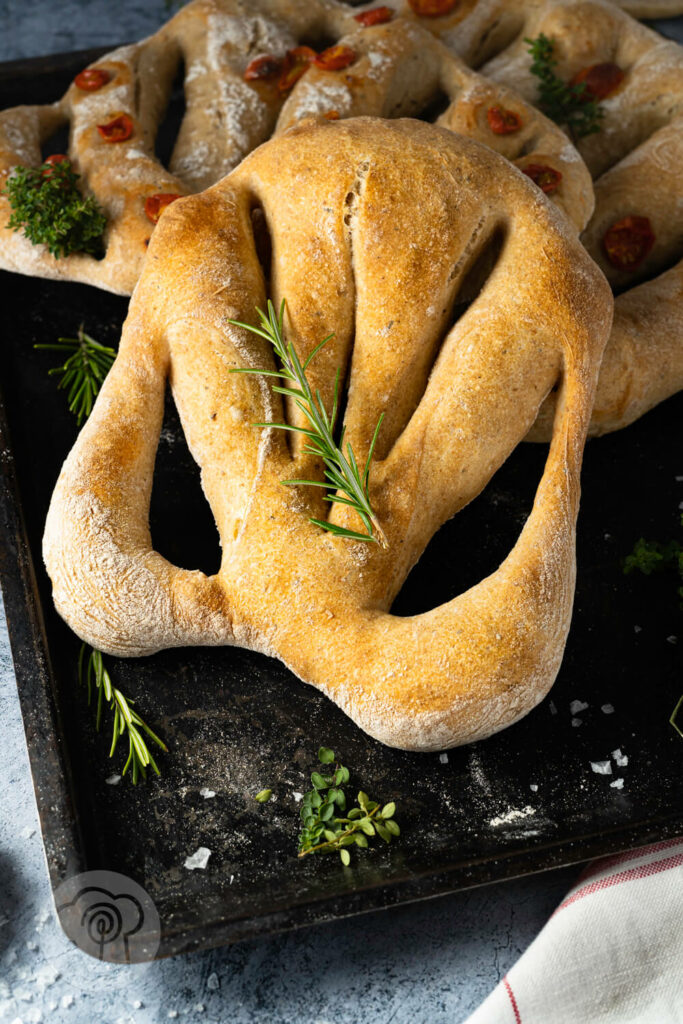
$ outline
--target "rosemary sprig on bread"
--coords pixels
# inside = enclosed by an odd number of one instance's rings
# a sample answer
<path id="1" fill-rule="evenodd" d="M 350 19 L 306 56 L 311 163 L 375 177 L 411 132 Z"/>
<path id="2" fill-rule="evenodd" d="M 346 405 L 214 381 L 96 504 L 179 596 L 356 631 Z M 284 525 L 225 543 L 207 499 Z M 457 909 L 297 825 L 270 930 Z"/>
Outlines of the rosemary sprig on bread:
<path id="1" fill-rule="evenodd" d="M 272 302 L 268 300 L 266 312 L 257 307 L 261 327 L 234 320 L 228 322 L 263 338 L 271 344 L 280 362 L 279 370 L 235 368 L 231 372 L 268 376 L 283 379 L 295 387 L 272 386 L 276 393 L 292 398 L 308 422 L 308 427 L 300 427 L 285 423 L 255 423 L 259 427 L 269 427 L 303 434 L 307 439 L 302 451 L 320 457 L 325 467 L 325 481 L 298 479 L 282 480 L 285 486 L 312 486 L 327 489 L 325 501 L 347 505 L 357 513 L 367 532 L 355 531 L 321 519 L 311 518 L 310 522 L 335 535 L 353 540 L 378 543 L 384 548 L 388 547 L 387 539 L 371 506 L 369 494 L 369 477 L 370 467 L 383 417 L 382 413 L 377 423 L 364 467 L 360 469 L 351 444 L 344 445 L 344 427 L 337 442 L 334 435 L 339 406 L 339 368 L 336 375 L 332 410 L 328 415 L 318 389 L 314 394 L 306 375 L 306 370 L 315 356 L 335 335 L 330 335 L 322 340 L 302 364 L 292 344 L 284 341 L 284 298 L 278 315 Z"/>

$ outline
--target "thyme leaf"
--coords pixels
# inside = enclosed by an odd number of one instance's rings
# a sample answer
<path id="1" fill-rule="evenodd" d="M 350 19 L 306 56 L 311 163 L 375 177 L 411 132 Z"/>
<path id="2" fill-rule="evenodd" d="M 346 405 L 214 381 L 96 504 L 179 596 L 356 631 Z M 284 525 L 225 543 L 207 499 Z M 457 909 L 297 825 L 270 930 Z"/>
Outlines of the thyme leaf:
<path id="1" fill-rule="evenodd" d="M 318 760 L 324 768 L 323 772 L 314 771 L 310 776 L 314 787 L 304 795 L 300 815 L 302 822 L 298 846 L 298 858 L 313 854 L 338 852 L 345 867 L 350 864 L 350 847 L 368 848 L 368 839 L 378 834 L 387 844 L 400 835 L 400 827 L 393 818 L 397 807 L 393 801 L 383 805 L 373 800 L 363 791 L 358 791 L 356 803 L 349 808 L 344 786 L 350 781 L 350 771 L 335 759 L 333 751 L 322 746 L 318 752 Z"/>
<path id="2" fill-rule="evenodd" d="M 83 252 L 95 256 L 103 255 L 102 237 L 106 224 L 106 217 L 94 196 L 83 196 L 78 185 L 79 177 L 68 159 L 57 163 L 44 163 L 38 167 L 18 166 L 11 175 L 2 194 L 8 197 L 11 210 L 8 226 L 16 231 L 20 230 L 34 244 L 44 244 L 56 259 L 76 252 Z"/>
<path id="3" fill-rule="evenodd" d="M 572 84 L 565 82 L 557 76 L 555 69 L 558 63 L 553 57 L 553 42 L 542 33 L 535 39 L 525 38 L 532 60 L 530 72 L 539 79 L 538 107 L 555 123 L 566 126 L 573 141 L 600 131 L 600 121 L 604 115 L 604 111 L 597 100 L 592 99 L 585 82 Z"/>
<path id="4" fill-rule="evenodd" d="M 635 544 L 632 552 L 624 559 L 623 570 L 625 575 L 637 570 L 647 576 L 659 571 L 670 569 L 676 569 L 682 584 L 678 588 L 678 593 L 683 609 L 683 544 L 675 540 L 663 543 L 656 541 L 650 541 L 640 538 Z M 683 739 L 683 731 L 677 723 L 677 718 L 683 705 L 683 694 L 675 707 L 668 721 Z M 681 516 L 681 524 L 683 527 L 683 516 Z"/>

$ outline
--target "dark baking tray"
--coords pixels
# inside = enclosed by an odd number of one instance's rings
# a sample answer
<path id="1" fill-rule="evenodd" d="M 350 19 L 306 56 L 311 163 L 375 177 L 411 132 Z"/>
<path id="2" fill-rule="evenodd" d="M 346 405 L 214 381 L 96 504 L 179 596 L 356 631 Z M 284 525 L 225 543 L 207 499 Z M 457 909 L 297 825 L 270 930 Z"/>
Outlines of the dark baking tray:
<path id="1" fill-rule="evenodd" d="M 621 560 L 639 537 L 674 537 L 683 495 L 681 441 L 683 394 L 671 399 L 627 431 L 588 443 L 579 531 L 579 579 L 574 620 L 562 670 L 550 696 L 520 724 L 486 741 L 449 752 L 447 758 L 388 750 L 361 733 L 335 706 L 276 662 L 241 649 L 181 649 L 138 660 L 108 659 L 115 681 L 170 744 L 160 760 L 163 776 L 138 787 L 104 782 L 120 763 L 109 762 L 106 736 L 94 733 L 92 712 L 76 684 L 77 641 L 53 610 L 40 552 L 44 516 L 60 465 L 76 436 L 76 425 L 47 371 L 55 357 L 32 346 L 76 331 L 81 321 L 98 340 L 115 345 L 126 310 L 125 300 L 85 287 L 1 274 L 4 338 L 0 350 L 0 506 L 3 534 L 0 573 L 37 800 L 52 886 L 80 871 L 101 868 L 123 872 L 142 884 L 157 904 L 162 924 L 161 956 L 353 914 L 590 858 L 682 832 L 681 775 L 683 747 L 667 720 L 681 691 L 680 616 L 673 578 L 624 577 Z M 450 598 L 495 568 L 514 542 L 529 511 L 546 452 L 541 446 L 522 445 L 475 502 L 439 532 L 404 587 L 394 609 L 401 614 L 424 610 Z M 401 841 L 361 854 L 346 871 L 336 857 L 295 860 L 298 803 L 320 743 L 337 749 L 365 790 L 398 804 Z M 170 401 L 157 462 L 151 527 L 157 549 L 182 566 L 216 570 L 219 540 Z M 0 105 L 53 100 L 92 53 L 20 62 L 0 70 Z M 629 764 L 610 778 L 593 773 L 589 762 L 608 758 L 617 747 L 629 756 Z M 189 872 L 183 861 L 201 845 L 213 850 L 207 870 Z M 261 807 L 252 795 L 271 785 L 277 800 Z M 575 699 L 590 703 L 575 726 L 568 706 Z M 202 786 L 217 792 L 212 800 L 199 795 Z M 618 775 L 626 779 L 621 790 L 609 786 Z"/>

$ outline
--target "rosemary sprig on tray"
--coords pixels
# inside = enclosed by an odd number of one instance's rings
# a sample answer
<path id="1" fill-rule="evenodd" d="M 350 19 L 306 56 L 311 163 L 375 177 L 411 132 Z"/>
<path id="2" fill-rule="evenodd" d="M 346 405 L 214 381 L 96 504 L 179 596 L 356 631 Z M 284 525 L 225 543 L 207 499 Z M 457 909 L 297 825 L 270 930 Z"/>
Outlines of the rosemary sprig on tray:
<path id="1" fill-rule="evenodd" d="M 350 774 L 347 768 L 335 761 L 335 755 L 329 748 L 321 747 L 318 752 L 318 760 L 328 769 L 324 775 L 315 770 L 311 775 L 313 789 L 304 795 L 301 810 L 302 827 L 299 838 L 299 858 L 318 853 L 339 852 L 342 863 L 347 867 L 350 862 L 349 847 L 355 845 L 360 848 L 368 848 L 368 838 L 378 834 L 387 844 L 400 834 L 400 828 L 393 818 L 396 808 L 393 802 L 382 805 L 372 800 L 362 791 L 358 792 L 357 803 L 343 816 L 348 804 L 343 786 L 349 782 Z"/>
<path id="2" fill-rule="evenodd" d="M 94 686 L 97 692 L 96 731 L 100 730 L 105 703 L 113 714 L 112 738 L 109 756 L 113 757 L 120 738 L 127 733 L 129 745 L 128 756 L 122 771 L 123 776 L 130 768 L 133 785 L 141 778 L 145 780 L 148 767 L 158 776 L 159 770 L 145 738 L 145 733 L 161 750 L 166 751 L 167 747 L 134 710 L 132 704 L 112 682 L 101 652 L 83 643 L 80 649 L 78 661 L 78 682 L 87 688 L 89 706 L 92 700 Z M 96 396 L 116 356 L 115 350 L 99 343 L 85 333 L 81 324 L 76 338 L 59 338 L 56 344 L 35 344 L 36 349 L 58 351 L 67 356 L 63 364 L 50 370 L 50 374 L 62 374 L 58 387 L 68 389 L 69 410 L 76 415 L 78 424 L 90 414 Z"/>
<path id="3" fill-rule="evenodd" d="M 675 540 L 664 543 L 656 541 L 648 541 L 641 537 L 635 544 L 632 552 L 624 559 L 623 570 L 626 575 L 636 570 L 647 576 L 662 570 L 673 569 L 677 571 L 681 584 L 678 588 L 678 593 L 683 609 L 683 544 Z M 683 705 L 683 694 L 678 701 L 668 721 L 683 739 L 683 731 L 676 721 Z M 681 524 L 683 527 L 683 516 L 681 516 Z"/>
<path id="4" fill-rule="evenodd" d="M 139 778 L 145 779 L 147 769 L 151 768 L 156 775 L 160 774 L 158 767 L 150 751 L 143 733 L 150 737 L 155 744 L 165 752 L 167 748 L 163 741 L 156 735 L 131 706 L 133 702 L 126 699 L 120 690 L 113 685 L 108 671 L 105 666 L 101 652 L 83 643 L 80 650 L 78 664 L 78 683 L 87 687 L 89 706 L 92 699 L 93 683 L 97 692 L 96 719 L 96 730 L 100 730 L 105 702 L 114 716 L 112 738 L 109 756 L 113 757 L 120 738 L 127 732 L 129 744 L 128 757 L 122 770 L 123 777 L 130 767 L 133 784 L 137 784 Z"/>
<path id="5" fill-rule="evenodd" d="M 83 196 L 78 187 L 79 176 L 67 158 L 57 162 L 46 162 L 38 167 L 18 166 L 11 175 L 3 192 L 7 196 L 12 211 L 7 227 L 20 231 L 34 244 L 44 244 L 56 259 L 77 252 L 99 256 L 103 252 L 102 237 L 106 224 L 106 216 L 93 196 Z"/>
<path id="6" fill-rule="evenodd" d="M 67 396 L 70 411 L 76 416 L 78 426 L 89 416 L 101 385 L 116 357 L 116 350 L 101 344 L 84 332 L 81 324 L 76 338 L 59 337 L 56 343 L 46 344 L 36 344 L 34 348 L 59 352 L 66 357 L 63 364 L 48 371 L 50 375 L 61 374 L 57 388 L 68 389 Z"/>
<path id="7" fill-rule="evenodd" d="M 567 126 L 569 133 L 573 140 L 598 132 L 600 128 L 599 120 L 605 115 L 598 101 L 590 97 L 585 82 L 572 84 L 563 81 L 554 73 L 557 62 L 553 57 L 553 43 L 545 34 L 541 34 L 535 39 L 524 38 L 529 45 L 529 52 L 532 56 L 531 73 L 539 79 L 539 93 L 538 106 L 552 120 L 558 124 Z"/>
<path id="8" fill-rule="evenodd" d="M 350 442 L 344 451 L 344 428 L 337 445 L 334 434 L 339 405 L 339 369 L 336 375 L 332 410 L 328 415 L 318 389 L 314 395 L 307 378 L 306 371 L 313 358 L 335 335 L 330 335 L 321 341 L 302 364 L 292 344 L 285 343 L 283 328 L 285 304 L 283 299 L 278 316 L 272 302 L 268 299 L 267 312 L 256 308 L 262 326 L 258 327 L 234 320 L 228 322 L 263 338 L 271 344 L 281 364 L 280 370 L 237 368 L 230 372 L 276 377 L 290 382 L 294 387 L 272 386 L 275 392 L 292 398 L 308 422 L 308 427 L 299 427 L 284 423 L 255 423 L 259 427 L 270 427 L 303 434 L 307 439 L 303 451 L 321 458 L 325 467 L 325 481 L 294 479 L 281 481 L 286 486 L 306 485 L 325 488 L 329 493 L 324 496 L 327 502 L 348 505 L 358 514 L 367 532 L 354 531 L 317 518 L 309 519 L 313 524 L 338 536 L 354 540 L 378 543 L 386 549 L 389 545 L 380 524 L 371 507 L 368 488 L 370 467 L 383 417 L 380 415 L 370 446 L 365 466 L 360 470 Z"/>

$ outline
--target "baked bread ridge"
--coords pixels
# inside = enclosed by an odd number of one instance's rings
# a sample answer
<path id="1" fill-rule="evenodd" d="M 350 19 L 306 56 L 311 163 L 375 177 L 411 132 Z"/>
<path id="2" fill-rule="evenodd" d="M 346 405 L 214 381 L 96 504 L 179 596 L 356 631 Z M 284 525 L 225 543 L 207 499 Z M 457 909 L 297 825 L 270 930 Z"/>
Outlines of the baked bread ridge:
<path id="1" fill-rule="evenodd" d="M 550 161 L 562 175 L 562 183 L 550 199 L 560 205 L 581 230 L 594 207 L 590 178 L 563 131 L 505 87 L 492 86 L 452 55 L 425 26 L 404 18 L 366 29 L 354 19 L 355 10 L 331 0 L 193 0 L 152 37 L 99 58 L 89 70 L 111 76 L 108 82 L 91 92 L 72 84 L 62 99 L 51 106 L 13 108 L 0 112 L 0 183 L 20 163 L 35 167 L 41 162 L 41 147 L 61 127 L 70 124 L 68 155 L 107 215 L 104 259 L 76 253 L 59 258 L 5 226 L 11 213 L 8 200 L 0 194 L 0 267 L 27 274 L 88 283 L 120 294 L 130 294 L 138 277 L 154 225 L 145 214 L 145 199 L 154 194 L 184 195 L 204 189 L 229 172 L 254 147 L 303 116 L 319 113 L 342 116 L 362 114 L 392 116 L 416 115 L 445 89 L 452 102 L 441 121 L 456 130 L 480 139 L 522 166 Z M 359 56 L 349 70 L 325 71 L 312 66 L 287 97 L 272 80 L 245 81 L 244 73 L 251 60 L 265 51 L 278 58 L 304 38 L 335 37 Z M 155 156 L 155 139 L 181 61 L 185 67 L 186 109 L 167 170 Z M 523 128 L 513 135 L 496 135 L 486 121 L 486 108 L 503 104 L 521 116 Z M 123 113 L 133 126 L 130 138 L 112 143 L 101 137 L 98 126 Z M 421 68 L 421 82 L 415 76 L 416 60 Z"/>
<path id="2" fill-rule="evenodd" d="M 567 223 L 526 177 L 486 147 L 420 121 L 307 120 L 253 152 L 229 177 L 199 196 L 178 200 L 161 220 L 124 326 L 119 355 L 57 482 L 45 527 L 44 554 L 57 609 L 79 636 L 108 653 L 131 656 L 185 644 L 238 644 L 279 658 L 302 679 L 325 692 L 363 729 L 386 744 L 414 750 L 440 749 L 484 737 L 518 720 L 542 699 L 556 677 L 569 627 L 574 587 L 574 539 L 582 452 L 602 349 L 610 329 L 612 301 L 608 286 Z M 283 488 L 282 478 L 321 478 L 321 467 L 278 431 L 255 428 L 253 422 L 295 418 L 264 378 L 228 373 L 233 367 L 275 367 L 268 344 L 227 322 L 253 319 L 267 292 L 252 225 L 254 209 L 262 210 L 272 241 L 269 291 L 275 303 L 287 297 L 286 331 L 302 360 L 327 333 L 337 333 L 309 366 L 309 379 L 329 403 L 336 367 L 348 368 L 346 435 L 362 465 L 380 410 L 386 414 L 370 476 L 372 504 L 389 538 L 390 550 L 330 536 L 308 520 L 328 513 L 317 487 Z M 407 574 L 438 527 L 479 492 L 532 424 L 544 395 L 562 375 L 561 396 L 552 444 L 532 512 L 512 552 L 497 571 L 458 598 L 423 615 L 397 619 L 388 611 Z M 152 549 L 148 523 L 149 500 L 167 377 L 221 537 L 222 569 L 213 577 L 176 568 Z M 451 328 L 458 293 L 470 288 L 489 251 L 497 254 L 485 285 Z M 351 511 L 334 504 L 330 519 L 352 524 Z"/>
<path id="3" fill-rule="evenodd" d="M 624 427 L 683 387 L 683 338 L 680 281 L 683 270 L 683 189 L 680 168 L 683 162 L 683 47 L 636 21 L 616 5 L 597 0 L 480 0 L 433 22 L 432 29 L 446 45 L 491 80 L 514 87 L 529 103 L 538 100 L 538 79 L 532 74 L 527 39 L 544 34 L 552 40 L 559 78 L 568 81 L 584 68 L 613 61 L 626 73 L 623 82 L 600 103 L 603 114 L 600 131 L 577 140 L 578 149 L 595 179 L 595 211 L 581 239 L 616 291 L 615 329 L 606 349 L 590 432 L 594 436 Z M 633 216 L 647 218 L 656 242 L 638 265 L 625 269 L 614 266 L 607 257 L 603 241 L 608 228 Z M 552 398 L 530 437 L 547 441 L 553 417 Z"/>

